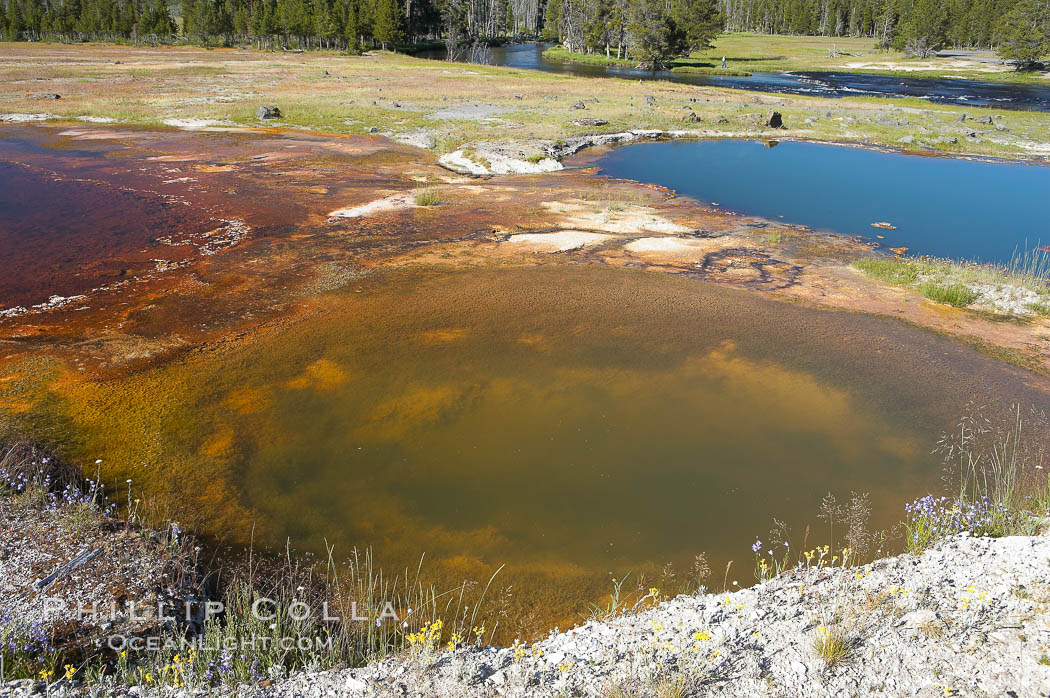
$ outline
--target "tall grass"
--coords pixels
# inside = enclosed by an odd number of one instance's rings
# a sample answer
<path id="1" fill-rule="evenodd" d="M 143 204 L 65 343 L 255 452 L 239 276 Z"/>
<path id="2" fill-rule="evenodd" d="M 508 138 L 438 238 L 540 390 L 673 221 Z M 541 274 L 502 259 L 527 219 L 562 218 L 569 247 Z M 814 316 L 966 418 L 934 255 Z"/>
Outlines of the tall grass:
<path id="1" fill-rule="evenodd" d="M 425 580 L 422 557 L 416 567 L 391 576 L 377 564 L 372 550 L 353 550 L 346 560 L 338 560 L 330 547 L 324 560 L 294 554 L 288 546 L 281 556 L 255 554 L 250 546 L 241 559 L 207 574 L 198 568 L 198 543 L 170 523 L 164 531 L 141 530 L 135 540 L 152 541 L 161 549 L 149 554 L 163 569 L 157 570 L 188 598 L 197 598 L 188 617 L 158 627 L 153 648 L 97 649 L 69 648 L 67 654 L 76 655 L 78 678 L 116 685 L 150 685 L 200 689 L 284 676 L 298 670 L 362 665 L 375 659 L 416 649 L 414 639 L 426 627 L 433 649 L 458 647 L 468 638 L 479 644 L 496 633 L 496 623 L 487 628 L 483 608 L 490 587 L 499 570 L 484 585 L 470 579 L 444 590 Z M 117 509 L 104 495 L 102 485 L 29 444 L 18 443 L 0 452 L 0 493 L 21 506 L 50 511 L 61 526 L 75 519 L 79 525 L 112 528 Z M 0 615 L 0 670 L 6 678 L 52 678 L 55 667 L 68 658 L 53 647 L 49 627 L 28 624 Z M 115 530 L 133 532 L 143 528 L 129 489 L 127 520 Z M 175 598 L 171 607 L 179 616 L 184 600 Z M 207 602 L 218 604 L 208 613 Z"/>
<path id="2" fill-rule="evenodd" d="M 137 657 L 117 668 L 117 680 L 131 685 L 157 683 L 191 687 L 211 687 L 285 676 L 302 669 L 325 669 L 342 665 L 357 666 L 410 648 L 409 636 L 438 618 L 450 636 L 464 637 L 477 619 L 482 598 L 472 605 L 466 603 L 468 583 L 444 593 L 421 581 L 421 568 L 390 578 L 374 565 L 372 551 L 354 552 L 345 566 L 345 578 L 331 555 L 325 565 L 314 565 L 288 555 L 281 566 L 252 562 L 244 569 L 233 572 L 220 597 L 225 606 L 222 615 L 205 620 L 200 633 L 162 653 Z"/>
<path id="3" fill-rule="evenodd" d="M 425 183 L 421 183 L 416 186 L 414 200 L 416 205 L 422 207 L 433 206 L 441 203 L 441 198 L 439 189 L 434 185 Z"/>
<path id="4" fill-rule="evenodd" d="M 1044 412 L 1015 405 L 1007 416 L 993 414 L 988 407 L 971 404 L 952 432 L 941 439 L 936 450 L 944 459 L 944 479 L 948 495 L 937 497 L 930 494 L 912 502 L 907 508 L 905 545 L 908 552 L 919 553 L 938 539 L 964 531 L 986 536 L 1031 535 L 1037 530 L 1038 519 L 1050 513 L 1050 477 L 1046 468 L 1049 464 L 1047 454 L 1050 443 L 1050 422 Z"/>
<path id="5" fill-rule="evenodd" d="M 1026 285 L 1046 287 L 1050 286 L 1050 250 L 1040 246 L 1030 249 L 1026 246 L 1022 249 L 1015 249 L 1010 261 L 1002 267 L 1005 274 L 1019 280 Z"/>
<path id="6" fill-rule="evenodd" d="M 453 649 L 471 637 L 480 644 L 485 630 L 481 614 L 488 586 L 478 589 L 471 581 L 443 591 L 423 581 L 422 565 L 389 578 L 375 563 L 372 551 L 354 551 L 347 562 L 338 564 L 331 549 L 324 565 L 286 553 L 280 564 L 254 559 L 230 573 L 219 597 L 224 605 L 222 614 L 205 620 L 199 632 L 181 640 L 184 629 L 173 629 L 165 651 L 118 660 L 113 672 L 117 683 L 132 685 L 150 684 L 194 688 L 208 688 L 286 676 L 298 670 L 321 670 L 339 666 L 360 666 L 375 660 L 415 649 L 415 638 L 425 629 L 429 634 L 428 655 L 438 648 Z M 111 669 L 100 664 L 96 671 L 101 676 Z"/>
<path id="7" fill-rule="evenodd" d="M 943 303 L 957 307 L 965 307 L 978 300 L 978 294 L 970 289 L 966 285 L 959 283 L 951 283 L 945 284 L 929 281 L 919 285 L 919 291 L 925 297 L 936 302 Z"/>

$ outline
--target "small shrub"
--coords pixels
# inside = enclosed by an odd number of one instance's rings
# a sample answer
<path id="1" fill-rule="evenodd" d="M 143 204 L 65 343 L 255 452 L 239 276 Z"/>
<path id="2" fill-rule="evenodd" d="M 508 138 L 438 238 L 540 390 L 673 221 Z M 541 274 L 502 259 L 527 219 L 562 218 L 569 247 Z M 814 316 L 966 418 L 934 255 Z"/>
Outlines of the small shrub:
<path id="1" fill-rule="evenodd" d="M 1034 313 L 1043 316 L 1050 317 L 1050 302 L 1043 303 L 1033 303 L 1028 305 L 1028 309 Z"/>
<path id="2" fill-rule="evenodd" d="M 441 203 L 440 193 L 436 186 L 428 184 L 419 184 L 417 186 L 414 199 L 417 206 L 424 207 L 437 205 Z"/>
<path id="3" fill-rule="evenodd" d="M 925 282 L 920 285 L 919 289 L 923 296 L 936 302 L 948 304 L 957 307 L 965 307 L 977 300 L 978 295 L 964 284 L 956 283 L 942 284 L 934 282 Z"/>

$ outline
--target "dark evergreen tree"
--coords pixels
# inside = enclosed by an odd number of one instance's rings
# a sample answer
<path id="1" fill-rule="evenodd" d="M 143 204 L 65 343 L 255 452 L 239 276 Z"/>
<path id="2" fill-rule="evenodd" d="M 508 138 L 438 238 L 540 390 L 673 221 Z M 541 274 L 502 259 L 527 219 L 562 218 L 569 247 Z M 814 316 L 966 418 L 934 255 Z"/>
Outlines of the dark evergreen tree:
<path id="1" fill-rule="evenodd" d="M 8 0 L 6 12 L 5 33 L 8 39 L 12 41 L 19 39 L 22 32 L 27 28 L 24 17 L 21 4 L 21 0 Z"/>
<path id="2" fill-rule="evenodd" d="M 903 47 L 908 53 L 924 59 L 942 47 L 947 43 L 948 25 L 948 13 L 947 8 L 943 0 L 916 0 L 903 29 L 901 37 Z"/>
<path id="3" fill-rule="evenodd" d="M 630 0 L 630 19 L 628 30 L 631 36 L 632 53 L 644 66 L 654 70 L 666 68 L 671 60 L 685 54 L 688 49 L 688 40 L 686 34 L 677 24 L 667 3 L 663 0 Z"/>
<path id="4" fill-rule="evenodd" d="M 398 0 L 377 0 L 373 32 L 375 38 L 384 48 L 393 47 L 405 41 L 404 16 Z"/>
<path id="5" fill-rule="evenodd" d="M 1036 62 L 1050 54 L 1050 4 L 1045 0 L 1021 0 L 1004 16 L 999 27 L 1000 44 L 999 55 L 1015 64 L 1018 69 L 1025 69 L 1030 67 Z"/>
<path id="6" fill-rule="evenodd" d="M 725 22 L 725 18 L 719 8 L 717 0 L 671 0 L 670 7 L 670 14 L 679 30 L 684 34 L 685 45 L 685 52 L 689 52 L 709 47 L 713 38 L 719 34 Z"/>

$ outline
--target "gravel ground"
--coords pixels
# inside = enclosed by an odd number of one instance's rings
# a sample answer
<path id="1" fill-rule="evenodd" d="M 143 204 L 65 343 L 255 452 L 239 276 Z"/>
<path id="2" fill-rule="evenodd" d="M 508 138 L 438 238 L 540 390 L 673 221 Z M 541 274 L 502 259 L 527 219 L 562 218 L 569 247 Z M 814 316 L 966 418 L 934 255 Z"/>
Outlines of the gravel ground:
<path id="1" fill-rule="evenodd" d="M 809 571 L 782 576 L 768 583 L 727 595 L 681 596 L 649 611 L 605 623 L 592 622 L 517 652 L 512 649 L 462 650 L 427 663 L 414 659 L 387 662 L 364 669 L 299 676 L 275 686 L 251 690 L 253 696 L 537 696 L 579 695 L 586 696 L 641 695 L 699 695 L 711 696 L 970 695 L 1044 696 L 1050 693 L 1050 662 L 1047 658 L 1050 598 L 1050 538 L 977 539 L 960 537 L 944 542 L 920 556 L 903 555 L 860 568 Z M 822 628 L 842 634 L 849 648 L 845 657 L 830 667 L 814 648 Z"/>
<path id="2" fill-rule="evenodd" d="M 58 648 L 70 646 L 89 647 L 105 641 L 110 635 L 139 636 L 154 634 L 158 625 L 157 608 L 184 609 L 188 591 L 198 580 L 188 571 L 182 550 L 153 532 L 145 532 L 100 515 L 95 509 L 84 509 L 79 516 L 72 507 L 55 508 L 29 505 L 12 498 L 0 497 L 0 623 L 40 624 Z M 84 563 L 63 573 L 74 560 Z M 137 610 L 134 614 L 128 613 L 132 603 Z"/>
<path id="3" fill-rule="evenodd" d="M 362 668 L 300 673 L 282 681 L 227 690 L 227 694 L 266 698 L 353 696 L 869 696 L 1050 696 L 1050 623 L 1050 537 L 972 538 L 961 536 L 943 541 L 921 556 L 903 555 L 861 567 L 801 570 L 735 593 L 681 596 L 647 611 L 603 622 L 594 621 L 529 646 L 514 648 L 472 648 L 395 658 Z M 842 641 L 844 657 L 830 665 L 816 650 L 823 632 Z M 28 695 L 34 688 L 27 684 L 0 694 Z M 133 689 L 116 692 L 141 696 L 172 695 Z M 58 685 L 49 694 L 60 695 L 68 691 Z"/>

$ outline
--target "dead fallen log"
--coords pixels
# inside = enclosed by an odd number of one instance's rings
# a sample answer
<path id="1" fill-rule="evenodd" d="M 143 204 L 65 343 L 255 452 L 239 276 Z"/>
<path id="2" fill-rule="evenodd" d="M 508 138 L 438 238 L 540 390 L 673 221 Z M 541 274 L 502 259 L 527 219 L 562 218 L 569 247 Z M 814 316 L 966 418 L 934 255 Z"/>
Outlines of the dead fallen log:
<path id="1" fill-rule="evenodd" d="M 66 577 L 75 570 L 87 564 L 100 555 L 103 549 L 101 546 L 93 550 L 87 549 L 79 553 L 73 558 L 60 566 L 56 570 L 46 577 L 34 583 L 33 588 L 36 592 L 44 591 L 52 586 L 57 582 Z"/>

